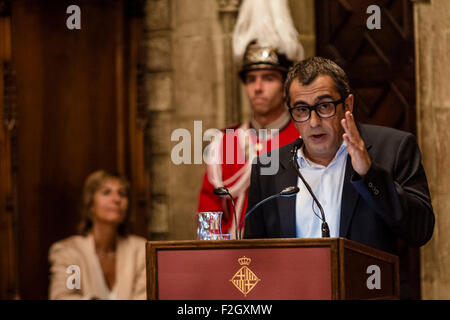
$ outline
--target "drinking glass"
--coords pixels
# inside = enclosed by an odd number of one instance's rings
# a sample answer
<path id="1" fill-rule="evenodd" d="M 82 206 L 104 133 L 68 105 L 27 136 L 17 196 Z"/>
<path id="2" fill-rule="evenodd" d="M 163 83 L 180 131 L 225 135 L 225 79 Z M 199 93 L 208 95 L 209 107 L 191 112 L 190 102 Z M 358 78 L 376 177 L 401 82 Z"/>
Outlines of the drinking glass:
<path id="1" fill-rule="evenodd" d="M 222 240 L 222 235 L 221 224 L 223 212 L 201 212 L 197 214 L 197 240 Z"/>

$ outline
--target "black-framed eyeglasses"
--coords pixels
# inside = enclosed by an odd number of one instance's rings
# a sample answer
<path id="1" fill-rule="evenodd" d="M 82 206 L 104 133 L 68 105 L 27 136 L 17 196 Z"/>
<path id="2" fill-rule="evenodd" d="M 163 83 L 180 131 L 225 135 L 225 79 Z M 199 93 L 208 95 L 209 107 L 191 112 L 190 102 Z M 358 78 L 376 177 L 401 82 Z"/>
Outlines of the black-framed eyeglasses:
<path id="1" fill-rule="evenodd" d="M 317 104 L 312 106 L 306 105 L 298 105 L 288 109 L 294 122 L 305 122 L 309 120 L 311 116 L 311 111 L 315 111 L 318 117 L 324 119 L 333 117 L 336 113 L 336 108 L 340 103 L 344 103 L 345 99 L 341 99 L 334 101 L 329 101 L 321 102 Z"/>

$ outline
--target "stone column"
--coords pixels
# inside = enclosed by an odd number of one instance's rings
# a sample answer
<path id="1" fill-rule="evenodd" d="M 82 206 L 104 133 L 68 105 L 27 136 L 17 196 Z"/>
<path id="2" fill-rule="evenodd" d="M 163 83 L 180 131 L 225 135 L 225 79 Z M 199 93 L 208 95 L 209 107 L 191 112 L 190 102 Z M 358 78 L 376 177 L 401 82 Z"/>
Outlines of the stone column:
<path id="1" fill-rule="evenodd" d="M 450 63 L 450 1 L 444 0 L 435 0 L 431 1 L 416 1 L 414 5 L 415 40 L 417 95 L 417 129 L 419 142 L 423 156 L 423 161 L 429 184 L 436 221 L 433 237 L 429 243 L 422 248 L 421 255 L 421 265 L 422 295 L 423 299 L 450 299 L 450 273 L 448 269 L 450 262 L 450 165 L 450 144 L 450 132 L 449 128 L 450 118 Z"/>
<path id="2" fill-rule="evenodd" d="M 148 100 L 147 107 L 150 113 L 149 138 L 148 152 L 149 158 L 152 209 L 150 221 L 150 235 L 152 240 L 176 240 L 195 239 L 196 235 L 195 217 L 200 189 L 205 166 L 195 147 L 204 147 L 206 143 L 202 146 L 203 133 L 210 128 L 222 128 L 225 124 L 224 117 L 226 112 L 224 107 L 223 62 L 222 34 L 220 30 L 217 2 L 210 0 L 147 0 L 146 25 L 147 59 L 147 84 Z M 173 148 L 186 140 L 171 141 L 172 133 L 180 129 L 190 134 L 190 163 L 175 164 L 171 157 Z M 197 123 L 197 131 L 193 126 Z"/>
<path id="3" fill-rule="evenodd" d="M 314 57 L 316 49 L 315 47 L 316 43 L 315 18 L 315 5 L 314 0 L 289 0 L 289 6 L 294 24 L 299 34 L 299 40 L 303 47 L 304 48 L 305 58 Z"/>
<path id="4" fill-rule="evenodd" d="M 171 0 L 146 0 L 145 36 L 147 56 L 146 73 L 147 108 L 150 114 L 149 123 L 147 154 L 149 159 L 150 177 L 151 211 L 149 230 L 152 239 L 158 239 L 169 233 L 170 229 L 169 222 L 169 204 L 170 200 L 169 189 L 170 147 L 170 131 L 169 126 L 173 112 L 173 95 L 172 34 L 173 25 L 172 18 Z"/>
<path id="5" fill-rule="evenodd" d="M 223 48 L 224 70 L 225 102 L 226 107 L 225 112 L 226 126 L 228 126 L 242 121 L 242 112 L 240 102 L 240 83 L 237 75 L 238 71 L 233 60 L 233 55 L 232 38 L 240 2 L 239 0 L 217 0 L 219 6 L 218 10 L 223 34 Z"/>

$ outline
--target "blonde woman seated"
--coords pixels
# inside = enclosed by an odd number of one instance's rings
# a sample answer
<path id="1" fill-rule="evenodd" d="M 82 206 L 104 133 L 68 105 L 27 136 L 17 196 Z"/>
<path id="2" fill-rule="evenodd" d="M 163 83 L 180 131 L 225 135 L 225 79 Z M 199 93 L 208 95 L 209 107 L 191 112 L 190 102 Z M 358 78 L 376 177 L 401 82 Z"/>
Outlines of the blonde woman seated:
<path id="1" fill-rule="evenodd" d="M 55 243 L 51 247 L 49 251 L 50 273 L 49 299 L 146 299 L 145 239 L 137 236 L 128 234 L 127 229 L 128 190 L 129 186 L 127 181 L 119 175 L 101 170 L 93 173 L 86 179 L 83 190 L 80 231 L 81 235 L 73 236 Z M 77 285 L 76 273 L 79 269 L 79 281 Z"/>

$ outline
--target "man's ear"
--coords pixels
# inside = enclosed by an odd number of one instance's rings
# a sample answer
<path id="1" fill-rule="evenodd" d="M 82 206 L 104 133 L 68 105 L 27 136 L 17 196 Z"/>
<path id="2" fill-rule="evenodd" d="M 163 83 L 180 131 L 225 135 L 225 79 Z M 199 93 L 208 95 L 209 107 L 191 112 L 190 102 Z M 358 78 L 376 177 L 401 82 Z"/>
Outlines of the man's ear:
<path id="1" fill-rule="evenodd" d="M 347 110 L 353 113 L 354 102 L 354 98 L 353 94 L 349 94 L 347 98 L 346 97 L 344 104 L 345 102 L 345 109 L 347 112 Z"/>

